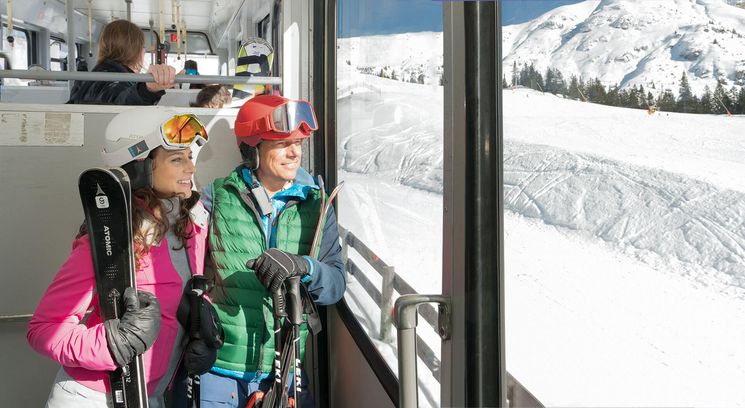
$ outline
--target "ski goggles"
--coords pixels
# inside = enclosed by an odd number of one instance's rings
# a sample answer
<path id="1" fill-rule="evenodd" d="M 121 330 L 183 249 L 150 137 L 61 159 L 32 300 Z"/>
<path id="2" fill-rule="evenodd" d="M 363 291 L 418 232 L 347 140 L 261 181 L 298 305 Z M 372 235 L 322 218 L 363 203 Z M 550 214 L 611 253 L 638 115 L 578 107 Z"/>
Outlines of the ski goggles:
<path id="1" fill-rule="evenodd" d="M 171 150 L 176 149 L 181 149 L 189 147 L 196 142 L 200 146 L 204 145 L 208 140 L 208 135 L 205 127 L 201 121 L 193 114 L 180 114 L 174 116 L 163 124 L 160 129 L 163 145 L 167 149 Z"/>
<path id="2" fill-rule="evenodd" d="M 143 137 L 125 148 L 121 148 L 112 152 L 103 151 L 102 155 L 105 163 L 111 167 L 121 166 L 131 161 L 145 158 L 154 149 L 160 146 L 168 150 L 177 150 L 191 148 L 195 158 L 200 148 L 208 142 L 208 136 L 205 126 L 194 114 L 179 114 L 173 116 L 162 124 L 159 129 Z"/>
<path id="3" fill-rule="evenodd" d="M 312 106 L 307 101 L 296 101 L 289 100 L 285 104 L 278 106 L 268 115 L 263 120 L 256 123 L 257 133 L 273 132 L 277 133 L 288 134 L 293 132 L 298 129 L 303 128 L 308 132 L 317 130 L 318 126 Z"/>

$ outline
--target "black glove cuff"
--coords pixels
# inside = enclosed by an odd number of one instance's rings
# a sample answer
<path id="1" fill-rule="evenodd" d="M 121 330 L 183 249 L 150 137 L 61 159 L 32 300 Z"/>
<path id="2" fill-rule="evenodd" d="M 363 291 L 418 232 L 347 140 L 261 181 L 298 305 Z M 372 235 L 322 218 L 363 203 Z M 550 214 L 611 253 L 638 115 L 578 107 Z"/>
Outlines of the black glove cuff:
<path id="1" fill-rule="evenodd" d="M 132 357 L 127 355 L 130 353 L 123 352 L 118 338 L 119 326 L 119 319 L 109 319 L 103 323 L 105 328 L 108 348 L 116 364 L 121 367 L 127 365 Z"/>

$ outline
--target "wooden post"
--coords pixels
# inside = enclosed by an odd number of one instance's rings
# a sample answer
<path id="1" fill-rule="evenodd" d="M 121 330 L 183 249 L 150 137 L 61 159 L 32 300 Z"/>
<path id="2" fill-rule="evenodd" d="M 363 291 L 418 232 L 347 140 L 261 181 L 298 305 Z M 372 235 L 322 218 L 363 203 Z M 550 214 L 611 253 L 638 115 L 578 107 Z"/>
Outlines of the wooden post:
<path id="1" fill-rule="evenodd" d="M 348 232 L 344 229 L 340 229 L 340 236 L 342 241 L 341 246 L 342 244 L 342 251 L 341 255 L 344 266 L 345 281 L 349 284 L 349 274 L 347 265 L 348 263 L 348 247 L 349 247 L 347 239 Z"/>
<path id="2" fill-rule="evenodd" d="M 392 266 L 386 266 L 384 269 L 381 294 L 382 292 L 381 300 L 380 341 L 389 342 L 392 322 L 392 311 L 393 303 L 392 299 L 393 295 L 393 281 L 395 274 L 395 268 Z"/>

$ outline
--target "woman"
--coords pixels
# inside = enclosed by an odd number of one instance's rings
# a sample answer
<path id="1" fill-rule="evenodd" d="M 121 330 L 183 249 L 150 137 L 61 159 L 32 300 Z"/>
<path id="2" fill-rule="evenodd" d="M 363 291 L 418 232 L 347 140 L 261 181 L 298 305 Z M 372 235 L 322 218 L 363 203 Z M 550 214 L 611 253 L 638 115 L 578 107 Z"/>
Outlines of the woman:
<path id="1" fill-rule="evenodd" d="M 76 81 L 71 91 L 69 103 L 80 104 L 151 105 L 155 105 L 165 93 L 165 89 L 173 88 L 175 81 L 175 69 L 167 65 L 154 64 L 149 66 L 147 73 L 152 74 L 155 82 L 141 83 L 118 81 L 113 82 L 99 81 Z M 124 20 L 116 20 L 107 24 L 104 28 L 99 39 L 98 64 L 93 68 L 93 72 L 108 72 L 139 73 L 144 65 L 144 36 L 142 30 L 131 22 Z"/>
<path id="2" fill-rule="evenodd" d="M 184 69 L 178 73 L 181 75 L 193 75 L 197 76 L 201 74 L 199 74 L 197 62 L 193 60 L 186 60 L 184 65 Z M 195 84 L 191 83 L 188 89 L 202 89 L 206 86 L 203 84 Z"/>
<path id="3" fill-rule="evenodd" d="M 127 309 L 115 324 L 101 322 L 95 285 L 89 240 L 84 225 L 73 243 L 72 252 L 44 294 L 31 320 L 27 333 L 28 342 L 36 351 L 62 364 L 47 402 L 47 407 L 106 407 L 111 402 L 108 372 L 127 363 L 136 355 L 142 354 L 150 407 L 163 407 L 163 395 L 181 359 L 184 345 L 184 332 L 176 318 L 184 287 L 192 275 L 202 275 L 208 217 L 192 184 L 197 153 L 207 140 L 207 134 L 201 122 L 193 115 L 175 115 L 172 111 L 156 108 L 135 108 L 117 115 L 106 128 L 106 146 L 101 155 L 108 166 L 123 166 L 133 183 L 133 216 L 137 294 L 125 292 L 125 304 L 136 304 L 135 295 L 141 304 Z M 144 145 L 149 148 L 136 150 L 132 147 Z M 92 313 L 85 319 L 86 311 L 92 308 Z M 132 151 L 140 152 L 133 158 Z"/>

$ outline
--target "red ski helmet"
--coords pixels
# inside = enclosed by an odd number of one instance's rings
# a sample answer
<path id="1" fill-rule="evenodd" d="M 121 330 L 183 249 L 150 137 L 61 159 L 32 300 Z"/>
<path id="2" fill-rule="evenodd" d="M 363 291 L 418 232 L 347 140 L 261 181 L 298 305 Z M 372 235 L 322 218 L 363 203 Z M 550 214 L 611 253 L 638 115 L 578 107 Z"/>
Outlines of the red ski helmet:
<path id="1" fill-rule="evenodd" d="M 281 140 L 295 138 L 307 138 L 311 136 L 311 132 L 317 130 L 318 126 L 313 108 L 307 101 L 290 100 L 278 95 L 258 95 L 244 103 L 236 117 L 234 129 L 238 144 L 244 143 L 255 148 L 262 140 Z"/>

